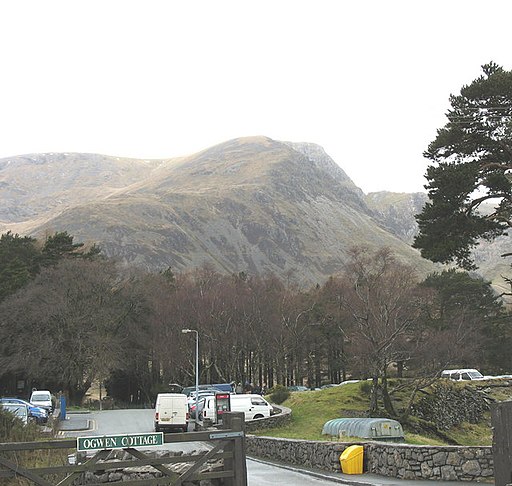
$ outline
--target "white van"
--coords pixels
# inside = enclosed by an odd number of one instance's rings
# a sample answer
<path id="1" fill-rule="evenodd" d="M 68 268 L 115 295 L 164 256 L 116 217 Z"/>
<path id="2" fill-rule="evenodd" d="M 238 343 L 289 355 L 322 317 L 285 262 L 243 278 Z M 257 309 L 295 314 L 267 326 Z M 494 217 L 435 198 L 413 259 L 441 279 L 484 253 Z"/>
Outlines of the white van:
<path id="1" fill-rule="evenodd" d="M 272 414 L 273 408 L 263 397 L 257 394 L 230 394 L 230 407 L 232 412 L 244 412 L 245 417 L 245 421 L 261 418 L 268 417 Z M 205 402 L 202 415 L 203 420 L 208 420 L 216 424 L 215 403 L 215 396 L 205 396 Z"/>
<path id="2" fill-rule="evenodd" d="M 155 431 L 157 432 L 169 430 L 170 431 L 179 431 L 186 432 L 188 428 L 188 423 L 189 417 L 187 399 L 186 394 L 162 393 L 157 395 L 155 410 L 154 425 Z"/>
<path id="3" fill-rule="evenodd" d="M 238 412 L 245 412 L 245 421 L 261 418 L 268 417 L 272 414 L 273 408 L 261 395 L 255 394 L 236 394 L 230 396 L 231 407 L 231 411 Z"/>
<path id="4" fill-rule="evenodd" d="M 44 390 L 34 390 L 31 395 L 29 402 L 35 406 L 42 408 L 47 410 L 49 416 L 53 411 L 53 407 L 52 396 L 50 391 Z"/>

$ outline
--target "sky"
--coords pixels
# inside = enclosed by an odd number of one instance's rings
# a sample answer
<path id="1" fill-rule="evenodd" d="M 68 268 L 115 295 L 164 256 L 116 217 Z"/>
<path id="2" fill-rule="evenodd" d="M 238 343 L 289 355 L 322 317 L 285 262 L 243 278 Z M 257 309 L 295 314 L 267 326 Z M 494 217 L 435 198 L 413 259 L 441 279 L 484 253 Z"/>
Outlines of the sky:
<path id="1" fill-rule="evenodd" d="M 481 75 L 481 66 L 492 60 L 508 70 L 512 69 L 510 25 L 512 2 L 508 0 L 257 0 L 44 0 L 20 0 L 0 2 L 0 158 L 31 153 L 56 152 L 81 152 L 139 158 L 169 158 L 188 155 L 233 138 L 262 135 L 278 140 L 318 143 L 365 193 L 384 190 L 400 192 L 423 191 L 427 161 L 421 156 L 445 122 L 450 96 Z"/>

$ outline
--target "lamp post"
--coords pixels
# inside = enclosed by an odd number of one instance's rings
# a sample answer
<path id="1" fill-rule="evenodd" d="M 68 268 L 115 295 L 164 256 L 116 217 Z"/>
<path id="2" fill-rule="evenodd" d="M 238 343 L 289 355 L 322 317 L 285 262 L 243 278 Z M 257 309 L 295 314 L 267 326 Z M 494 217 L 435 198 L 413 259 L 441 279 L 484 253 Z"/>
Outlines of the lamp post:
<path id="1" fill-rule="evenodd" d="M 199 338 L 197 330 L 189 329 L 182 329 L 181 332 L 185 334 L 188 333 L 195 333 L 196 337 L 195 354 L 195 406 L 196 404 L 195 413 L 195 430 L 197 430 L 199 421 L 198 420 L 199 416 L 198 405 L 199 378 Z"/>

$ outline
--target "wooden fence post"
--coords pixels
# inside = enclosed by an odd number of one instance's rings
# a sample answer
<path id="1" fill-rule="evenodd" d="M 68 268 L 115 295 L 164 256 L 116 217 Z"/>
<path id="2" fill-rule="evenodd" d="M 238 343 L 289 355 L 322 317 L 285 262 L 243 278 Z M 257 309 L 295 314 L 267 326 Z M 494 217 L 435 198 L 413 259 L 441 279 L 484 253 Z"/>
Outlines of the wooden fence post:
<path id="1" fill-rule="evenodd" d="M 491 416 L 493 431 L 493 443 L 492 447 L 493 453 L 494 470 L 495 486 L 504 486 L 512 483 L 512 463 L 511 459 L 512 455 L 512 401 L 496 403 L 491 406 Z"/>
<path id="2" fill-rule="evenodd" d="M 234 478 L 226 478 L 225 482 L 226 486 L 247 486 L 246 450 L 245 449 L 245 414 L 242 412 L 228 412 L 223 415 L 223 420 L 222 429 L 230 429 L 234 432 L 240 432 L 240 436 L 235 436 L 226 447 L 225 452 L 233 452 L 233 459 L 225 459 L 225 468 L 234 470 Z"/>

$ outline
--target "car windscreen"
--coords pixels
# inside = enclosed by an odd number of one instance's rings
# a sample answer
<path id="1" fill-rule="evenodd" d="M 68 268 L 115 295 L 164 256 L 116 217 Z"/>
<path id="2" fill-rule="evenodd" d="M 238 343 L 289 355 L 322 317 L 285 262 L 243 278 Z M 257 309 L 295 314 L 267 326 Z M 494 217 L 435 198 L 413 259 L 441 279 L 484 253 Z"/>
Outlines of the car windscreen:
<path id="1" fill-rule="evenodd" d="M 483 378 L 483 375 L 479 372 L 468 372 L 468 374 L 471 378 L 472 379 L 478 379 Z"/>

